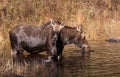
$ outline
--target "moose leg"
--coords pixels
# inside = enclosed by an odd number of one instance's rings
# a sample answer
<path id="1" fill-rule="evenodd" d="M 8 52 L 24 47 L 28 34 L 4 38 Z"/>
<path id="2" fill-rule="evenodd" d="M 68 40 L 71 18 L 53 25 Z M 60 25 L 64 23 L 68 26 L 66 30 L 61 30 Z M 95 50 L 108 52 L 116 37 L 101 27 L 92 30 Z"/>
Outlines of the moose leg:
<path id="1" fill-rule="evenodd" d="M 62 59 L 62 52 L 64 48 L 63 42 L 62 41 L 60 37 L 58 37 L 56 45 L 57 47 L 57 54 L 58 58 L 57 56 L 58 60 Z"/>
<path id="2" fill-rule="evenodd" d="M 13 63 L 17 63 L 19 61 L 23 62 L 22 57 L 23 57 L 23 52 L 24 50 L 20 49 L 17 47 L 17 45 L 11 45 L 12 46 L 12 50 L 11 50 L 11 57 L 12 57 Z M 18 49 L 17 49 L 18 48 Z"/>
<path id="3" fill-rule="evenodd" d="M 23 51 L 25 50 L 22 50 L 18 49 L 20 50 L 14 49 L 13 50 L 12 48 L 11 53 L 12 58 L 20 57 L 23 56 Z"/>
<path id="4" fill-rule="evenodd" d="M 11 52 L 11 56 L 14 57 L 18 56 L 18 55 L 23 53 L 24 50 L 22 49 L 21 42 L 17 40 L 19 40 L 19 38 L 14 34 L 16 33 L 9 32 L 10 40 L 12 51 Z"/>
<path id="5" fill-rule="evenodd" d="M 62 59 L 63 55 L 62 57 L 62 52 L 64 48 L 64 46 L 63 45 L 59 45 L 58 47 L 57 45 L 57 56 L 58 60 Z"/>
<path id="6" fill-rule="evenodd" d="M 48 56 L 48 60 L 51 61 L 51 60 L 56 61 L 57 59 L 57 50 L 56 46 L 48 46 L 47 48 L 47 52 L 46 50 Z"/>
<path id="7" fill-rule="evenodd" d="M 48 40 L 50 40 L 46 43 L 48 44 L 47 47 L 48 51 L 47 49 L 48 56 L 48 59 L 52 59 L 54 61 L 58 60 L 57 59 L 57 46 L 56 45 L 58 36 L 56 35 L 58 35 L 57 32 L 55 34 L 54 32 L 52 36 L 51 37 L 50 35 Z"/>

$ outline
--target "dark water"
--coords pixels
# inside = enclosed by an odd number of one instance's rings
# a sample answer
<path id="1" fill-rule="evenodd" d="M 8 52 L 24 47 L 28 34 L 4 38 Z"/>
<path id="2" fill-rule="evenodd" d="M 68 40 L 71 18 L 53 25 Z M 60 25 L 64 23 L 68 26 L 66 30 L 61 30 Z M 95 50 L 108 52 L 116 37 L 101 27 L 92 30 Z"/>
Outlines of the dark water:
<path id="1" fill-rule="evenodd" d="M 1 57 L 0 62 L 0 76 L 3 77 L 120 77 L 120 43 L 114 43 L 102 42 L 90 41 L 91 50 L 90 55 L 86 56 L 82 55 L 79 50 L 80 50 L 79 48 L 74 45 L 69 45 L 65 46 L 64 52 L 63 53 L 64 59 L 60 61 L 56 62 L 52 62 L 48 63 L 43 62 L 46 57 L 46 55 L 45 54 L 29 55 L 23 56 L 17 59 L 16 60 L 15 64 L 13 64 L 10 58 L 10 56 L 9 52 L 5 52 Z"/>

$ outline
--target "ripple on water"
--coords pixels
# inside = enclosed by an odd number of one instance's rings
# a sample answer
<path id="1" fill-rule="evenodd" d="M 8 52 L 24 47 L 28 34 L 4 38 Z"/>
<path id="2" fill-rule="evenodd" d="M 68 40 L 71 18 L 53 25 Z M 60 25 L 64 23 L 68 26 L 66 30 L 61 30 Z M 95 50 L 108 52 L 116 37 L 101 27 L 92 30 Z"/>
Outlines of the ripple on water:
<path id="1" fill-rule="evenodd" d="M 11 66 L 9 70 L 4 70 L 6 74 L 3 76 L 9 77 L 9 75 L 6 75 L 9 71 L 12 71 L 12 75 L 13 73 L 15 76 L 32 77 L 120 77 L 120 43 L 114 43 L 102 42 L 90 41 L 90 46 L 93 51 L 94 49 L 94 52 L 91 52 L 89 56 L 85 56 L 80 53 L 80 48 L 79 48 L 74 45 L 69 45 L 65 46 L 64 52 L 63 53 L 64 59 L 61 61 L 60 61 L 53 63 L 42 63 L 41 61 L 46 58 L 46 55 L 42 55 L 31 56 L 25 57 L 26 62 L 24 63 L 26 64 L 25 67 L 20 67 L 22 68 L 15 67 L 15 69 L 10 70 L 12 68 Z M 5 61 L 9 58 L 3 58 L 3 59 L 6 59 L 1 61 Z M 9 65 L 8 64 L 4 64 L 4 65 L 4 67 L 9 67 L 5 65 Z M 2 64 L 5 63 L 6 62 L 2 62 Z M 7 56 L 9 57 L 11 55 Z M 38 56 L 38 58 L 36 57 Z M 1 66 L 1 62 L 0 64 Z M 7 71 L 7 73 L 6 72 Z"/>

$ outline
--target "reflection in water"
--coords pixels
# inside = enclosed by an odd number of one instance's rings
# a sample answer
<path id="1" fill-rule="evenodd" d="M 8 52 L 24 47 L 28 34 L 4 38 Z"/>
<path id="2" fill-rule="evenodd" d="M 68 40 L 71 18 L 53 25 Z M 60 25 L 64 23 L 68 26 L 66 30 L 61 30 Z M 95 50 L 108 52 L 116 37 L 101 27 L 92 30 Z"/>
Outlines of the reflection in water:
<path id="1" fill-rule="evenodd" d="M 26 55 L 28 56 L 21 55 L 15 58 L 14 59 L 14 63 L 10 63 L 12 64 L 9 66 L 13 66 L 11 67 L 11 71 L 10 72 L 6 74 L 5 73 L 1 76 L 7 77 L 11 76 L 12 77 L 67 77 L 65 76 L 71 77 L 72 75 L 68 73 L 73 73 L 73 71 L 80 72 L 82 73 L 82 71 L 84 72 L 86 68 L 86 63 L 88 58 L 85 58 L 83 53 L 83 55 L 78 57 L 79 56 L 74 57 L 74 56 L 69 57 L 69 60 L 65 59 L 60 61 L 54 62 L 50 62 L 48 63 L 44 62 L 44 59 L 46 56 L 38 54 L 34 55 Z M 79 61 L 78 63 L 80 63 L 80 65 L 76 65 L 76 62 Z M 80 66 L 78 67 L 76 69 L 76 66 Z M 11 62 L 13 61 L 12 59 Z"/>
<path id="2" fill-rule="evenodd" d="M 74 56 L 72 56 L 72 55 L 65 59 L 65 64 L 64 64 L 66 69 L 63 70 L 67 73 L 66 74 L 65 77 L 86 77 L 88 75 L 86 74 L 89 62 L 89 56 L 85 56 L 84 54 L 79 55 L 81 54 Z M 85 75 L 86 76 L 84 76 L 84 75 Z"/>
<path id="3" fill-rule="evenodd" d="M 81 54 L 79 48 L 73 45 L 70 45 L 66 46 L 63 53 L 64 59 L 63 59 L 60 61 L 55 62 L 51 62 L 47 63 L 43 61 L 48 57 L 46 55 L 42 55 L 38 54 L 34 55 L 26 55 L 24 56 L 22 55 L 14 59 L 14 63 L 12 63 L 12 61 L 8 55 L 8 58 L 4 58 L 6 62 L 0 60 L 0 77 L 120 77 L 120 43 L 116 43 L 100 42 L 96 42 L 92 41 L 91 43 L 90 41 L 91 49 L 95 51 L 93 52 L 91 52 L 86 55 L 87 54 Z M 1 59 L 3 58 L 1 57 L 0 57 Z M 9 58 L 10 60 L 7 59 Z"/>
<path id="4" fill-rule="evenodd" d="M 62 77 L 62 76 L 64 72 L 60 70 L 63 70 L 63 65 L 62 61 L 56 62 L 52 62 L 46 63 L 45 64 L 44 59 L 46 56 L 38 54 L 34 55 L 29 55 L 25 56 L 21 55 L 15 58 L 14 57 L 14 63 L 12 63 L 13 60 L 9 60 L 11 61 L 7 64 L 11 65 L 9 67 L 11 66 L 11 69 L 9 69 L 9 68 L 2 73 L 1 73 L 2 75 L 0 76 L 5 77 Z"/>

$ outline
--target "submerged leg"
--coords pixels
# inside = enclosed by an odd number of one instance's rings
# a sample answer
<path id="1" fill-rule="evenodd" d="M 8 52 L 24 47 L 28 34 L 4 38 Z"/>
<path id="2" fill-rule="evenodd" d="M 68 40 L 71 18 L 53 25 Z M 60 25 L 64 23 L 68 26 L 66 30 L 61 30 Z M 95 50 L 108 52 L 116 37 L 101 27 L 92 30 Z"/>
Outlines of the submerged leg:
<path id="1" fill-rule="evenodd" d="M 57 45 L 57 59 L 59 60 L 63 58 L 62 54 L 63 48 L 64 50 L 64 45 L 62 41 L 60 35 L 57 40 L 56 47 Z"/>

